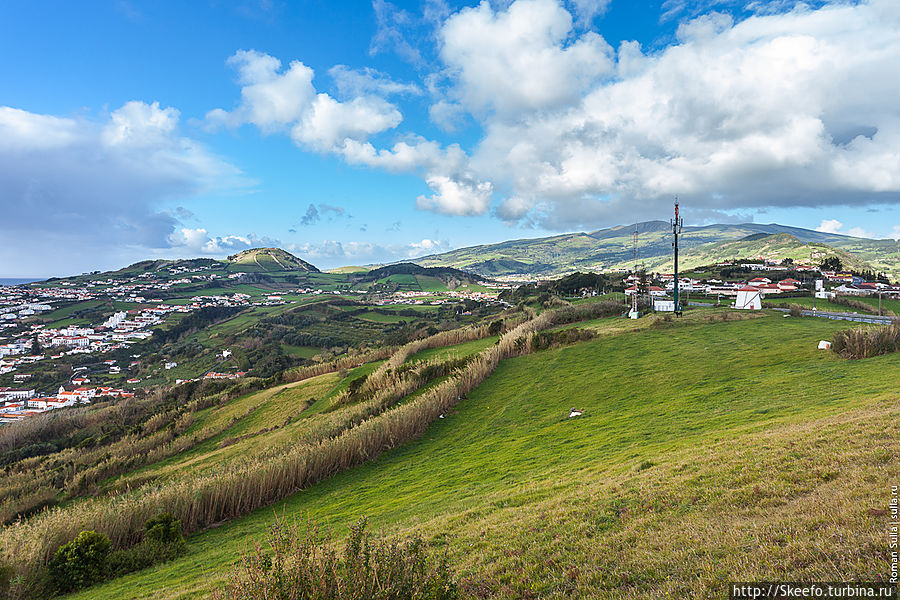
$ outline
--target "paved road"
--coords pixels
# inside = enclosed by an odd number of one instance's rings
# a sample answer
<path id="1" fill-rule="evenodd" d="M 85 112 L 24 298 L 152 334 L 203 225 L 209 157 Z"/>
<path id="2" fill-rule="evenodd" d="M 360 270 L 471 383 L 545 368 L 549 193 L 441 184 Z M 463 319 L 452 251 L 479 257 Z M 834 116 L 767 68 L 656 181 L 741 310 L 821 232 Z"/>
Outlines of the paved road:
<path id="1" fill-rule="evenodd" d="M 889 325 L 896 321 L 897 317 L 892 317 L 872 315 L 849 312 L 833 312 L 817 310 L 816 311 L 805 309 L 800 311 L 802 316 L 811 316 L 836 320 L 842 320 L 865 323 L 876 324 Z M 707 303 L 688 301 L 687 304 L 691 306 L 716 306 Z M 788 308 L 774 308 L 783 312 L 789 312 Z"/>
<path id="2" fill-rule="evenodd" d="M 875 324 L 890 325 L 897 319 L 892 317 L 852 313 L 805 310 L 801 310 L 801 316 L 811 316 L 836 320 L 842 320 Z"/>

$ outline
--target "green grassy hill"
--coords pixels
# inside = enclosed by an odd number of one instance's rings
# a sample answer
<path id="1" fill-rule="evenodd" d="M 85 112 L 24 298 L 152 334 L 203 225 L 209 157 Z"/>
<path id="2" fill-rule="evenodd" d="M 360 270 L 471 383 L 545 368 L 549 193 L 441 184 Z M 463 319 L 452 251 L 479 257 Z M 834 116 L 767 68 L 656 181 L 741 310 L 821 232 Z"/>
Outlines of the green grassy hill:
<path id="1" fill-rule="evenodd" d="M 237 271 L 264 272 L 292 271 L 319 272 L 318 268 L 286 251 L 279 248 L 252 248 L 228 257 L 229 269 Z"/>
<path id="2" fill-rule="evenodd" d="M 671 257 L 671 229 L 667 222 L 651 221 L 631 225 L 619 226 L 587 233 L 572 233 L 543 238 L 515 240 L 460 249 L 415 260 L 423 266 L 448 266 L 471 271 L 487 276 L 518 274 L 552 276 L 578 271 L 595 271 L 633 267 L 633 232 L 639 231 L 638 260 L 648 266 L 666 268 Z M 810 246 L 810 250 L 822 250 L 846 257 L 853 264 L 867 265 L 900 280 L 900 240 L 872 240 L 779 225 L 778 224 L 720 224 L 704 226 L 685 227 L 678 243 L 685 256 L 717 256 L 721 246 L 745 240 L 748 236 L 784 234 L 792 236 L 802 244 Z M 801 257 L 802 251 L 798 249 L 794 253 Z M 739 243 L 733 250 L 742 250 Z"/>
<path id="3" fill-rule="evenodd" d="M 363 514 L 377 527 L 403 535 L 419 530 L 432 547 L 448 551 L 467 598 L 720 598 L 730 580 L 877 580 L 887 572 L 886 540 L 888 483 L 900 477 L 900 437 L 884 435 L 900 418 L 895 382 L 900 370 L 900 354 L 850 362 L 816 349 L 816 343 L 847 324 L 776 316 L 748 319 L 721 310 L 690 311 L 682 321 L 602 319 L 579 324 L 598 333 L 596 339 L 503 361 L 492 376 L 417 439 L 366 464 L 345 471 L 273 505 L 190 537 L 186 556 L 71 596 L 78 599 L 203 598 L 222 581 L 231 566 L 275 518 L 320 519 L 340 534 Z M 155 476 L 168 477 L 192 468 L 211 469 L 244 452 L 278 452 L 279 444 L 302 437 L 330 418 L 330 402 L 357 376 L 378 366 L 372 363 L 342 375 L 336 373 L 236 398 L 208 410 L 194 427 L 226 427 L 206 444 L 149 468 Z M 460 356 L 480 350 L 484 340 L 457 347 Z M 583 418 L 567 419 L 571 407 L 584 410 Z M 245 436 L 231 447 L 221 441 Z"/>
<path id="4" fill-rule="evenodd" d="M 812 242 L 803 242 L 790 233 L 756 234 L 740 240 L 718 244 L 707 244 L 693 247 L 680 254 L 680 265 L 685 269 L 689 269 L 735 259 L 756 259 L 779 260 L 790 258 L 796 264 L 806 263 L 817 264 L 826 258 L 835 257 L 840 259 L 845 268 L 857 271 L 874 270 L 873 266 L 852 253 L 820 243 Z M 674 268 L 673 261 L 669 255 L 647 263 L 648 271 L 669 271 Z M 811 260 L 811 256 L 816 256 L 816 260 Z"/>

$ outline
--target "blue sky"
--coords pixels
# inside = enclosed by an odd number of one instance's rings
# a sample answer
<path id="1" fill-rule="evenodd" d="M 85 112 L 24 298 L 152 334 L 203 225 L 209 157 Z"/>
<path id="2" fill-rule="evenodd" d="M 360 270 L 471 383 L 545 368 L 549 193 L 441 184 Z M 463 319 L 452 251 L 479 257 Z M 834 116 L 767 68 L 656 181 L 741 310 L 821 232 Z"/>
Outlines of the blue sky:
<path id="1" fill-rule="evenodd" d="M 900 64 L 900 7 L 890 0 L 863 2 L 718 1 L 528 0 L 485 2 L 286 2 L 250 0 L 243 2 L 70 2 L 6 3 L 0 6 L 0 201 L 7 216 L 0 223 L 0 276 L 46 276 L 117 267 L 148 257 L 223 256 L 253 245 L 279 245 L 324 268 L 402 259 L 468 245 L 667 218 L 672 197 L 678 193 L 688 223 L 739 221 L 773 222 L 856 235 L 900 238 L 900 115 L 896 64 Z"/>

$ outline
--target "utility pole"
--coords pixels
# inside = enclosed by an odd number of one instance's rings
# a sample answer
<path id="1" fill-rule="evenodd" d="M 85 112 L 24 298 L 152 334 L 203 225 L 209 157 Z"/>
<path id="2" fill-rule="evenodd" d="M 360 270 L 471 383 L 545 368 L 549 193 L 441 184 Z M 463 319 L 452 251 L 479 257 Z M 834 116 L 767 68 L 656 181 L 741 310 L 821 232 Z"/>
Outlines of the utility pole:
<path id="1" fill-rule="evenodd" d="M 676 315 L 681 316 L 682 312 L 679 300 L 679 284 L 678 261 L 678 235 L 682 232 L 683 226 L 683 219 L 679 217 L 679 203 L 676 195 L 674 206 L 675 208 L 675 216 L 673 220 L 670 220 L 674 237 L 673 247 L 674 249 L 674 307 Z"/>

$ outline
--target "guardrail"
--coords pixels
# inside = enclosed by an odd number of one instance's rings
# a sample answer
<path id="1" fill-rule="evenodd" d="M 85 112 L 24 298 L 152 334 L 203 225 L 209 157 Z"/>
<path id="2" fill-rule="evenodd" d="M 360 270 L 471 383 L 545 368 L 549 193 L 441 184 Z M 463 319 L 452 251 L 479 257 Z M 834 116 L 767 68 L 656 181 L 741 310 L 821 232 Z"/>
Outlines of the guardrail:
<path id="1" fill-rule="evenodd" d="M 855 322 L 884 325 L 890 325 L 898 318 L 896 317 L 861 314 L 853 312 L 836 312 L 804 309 L 800 311 L 802 316 L 809 316 L 829 319 L 834 320 L 843 320 Z M 789 312 L 791 309 L 783 308 L 773 308 L 782 312 Z"/>
<path id="2" fill-rule="evenodd" d="M 853 312 L 837 312 L 803 309 L 801 315 L 837 320 L 844 320 L 848 321 L 872 324 L 889 325 L 900 319 L 895 317 L 861 314 Z M 690 306 L 705 306 L 703 307 L 717 306 L 715 304 L 689 301 L 686 304 Z M 787 308 L 774 308 L 772 309 L 787 313 L 791 310 Z M 727 306 L 725 303 L 719 306 Z"/>

